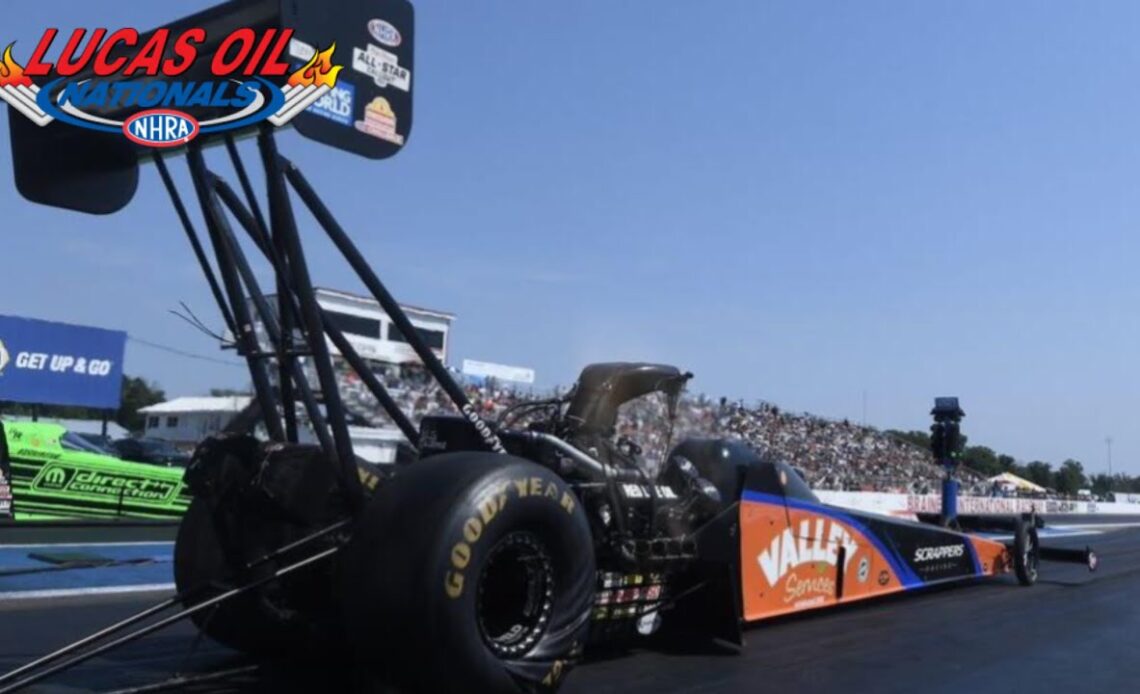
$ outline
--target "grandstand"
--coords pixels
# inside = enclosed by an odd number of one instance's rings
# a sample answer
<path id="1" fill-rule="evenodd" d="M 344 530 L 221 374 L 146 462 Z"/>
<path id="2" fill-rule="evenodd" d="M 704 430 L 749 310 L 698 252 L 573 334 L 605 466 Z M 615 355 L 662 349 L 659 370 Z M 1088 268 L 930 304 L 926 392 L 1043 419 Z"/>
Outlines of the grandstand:
<path id="1" fill-rule="evenodd" d="M 943 471 L 932 462 L 928 451 L 873 428 L 830 420 L 809 414 L 787 412 L 765 401 L 752 406 L 699 396 L 684 397 L 679 404 L 676 423 L 670 432 L 664 400 L 651 396 L 627 404 L 621 409 L 616 436 L 627 436 L 640 444 L 650 464 L 660 463 L 671 444 L 687 436 L 727 436 L 742 439 L 760 451 L 792 463 L 804 471 L 815 489 L 842 491 L 885 491 L 916 494 L 937 493 Z M 428 374 L 378 304 L 372 299 L 337 290 L 317 289 L 317 300 L 389 390 L 397 404 L 416 424 L 425 415 L 455 411 L 451 402 Z M 360 456 L 374 463 L 393 462 L 401 435 L 374 397 L 330 343 L 339 389 L 349 415 L 354 446 Z M 506 409 L 522 401 L 540 397 L 532 392 L 523 392 L 493 378 L 465 384 L 468 397 L 484 419 L 493 420 Z M 405 307 L 414 325 L 445 364 L 455 315 L 431 309 Z M 965 468 L 960 473 L 964 494 L 986 494 L 989 486 L 981 476 Z M 305 363 L 311 387 L 320 390 L 315 372 Z M 270 348 L 262 326 L 255 326 L 265 348 Z"/>
<path id="2" fill-rule="evenodd" d="M 786 460 L 805 471 L 814 489 L 853 491 L 883 491 L 919 494 L 937 493 L 943 472 L 931 459 L 928 451 L 878 430 L 844 421 L 838 422 L 807 414 L 789 413 L 767 402 L 753 406 L 712 400 L 702 395 L 682 398 L 676 422 L 670 433 L 664 400 L 653 395 L 629 403 L 620 410 L 616 436 L 627 436 L 641 445 L 649 462 L 660 462 L 673 442 L 687 436 L 727 436 L 742 439 L 761 452 Z M 429 414 L 454 411 L 450 402 L 435 384 L 413 369 L 404 368 L 409 380 L 388 379 L 394 395 L 415 422 Z M 488 379 L 486 383 L 466 385 L 467 394 L 482 416 L 492 420 L 511 405 L 539 397 Z M 391 426 L 384 412 L 351 371 L 337 369 L 349 409 L 376 427 Z M 983 477 L 965 468 L 960 474 L 965 493 L 985 494 L 988 486 Z"/>

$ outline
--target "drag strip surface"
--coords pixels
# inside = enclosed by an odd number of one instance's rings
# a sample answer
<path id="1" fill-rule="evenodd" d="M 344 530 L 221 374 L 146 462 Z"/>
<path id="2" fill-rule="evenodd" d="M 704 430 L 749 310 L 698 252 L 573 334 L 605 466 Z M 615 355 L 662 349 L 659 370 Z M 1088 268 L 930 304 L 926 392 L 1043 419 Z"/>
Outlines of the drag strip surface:
<path id="1" fill-rule="evenodd" d="M 571 693 L 659 694 L 663 692 L 822 692 L 851 691 L 947 693 L 971 692 L 1132 691 L 1140 678 L 1137 642 L 1140 626 L 1140 529 L 1128 528 L 1091 536 L 1049 538 L 1049 546 L 1081 546 L 1092 542 L 1102 559 L 1101 570 L 1093 576 L 1077 565 L 1043 564 L 1041 581 L 1033 588 L 1021 588 L 1010 578 L 889 598 L 840 609 L 758 624 L 747 631 L 745 648 L 738 653 L 709 644 L 693 644 L 686 648 L 636 652 L 590 663 L 575 670 L 562 691 Z M 102 691 L 148 683 L 181 672 L 240 665 L 241 657 L 205 642 L 191 653 L 195 641 L 191 627 L 184 624 L 61 676 L 34 692 Z M 148 599 L 114 597 L 0 603 L 0 670 L 4 671 L 147 605 Z M 235 681 L 194 691 L 341 691 L 327 680 L 333 673 L 290 674 Z"/>

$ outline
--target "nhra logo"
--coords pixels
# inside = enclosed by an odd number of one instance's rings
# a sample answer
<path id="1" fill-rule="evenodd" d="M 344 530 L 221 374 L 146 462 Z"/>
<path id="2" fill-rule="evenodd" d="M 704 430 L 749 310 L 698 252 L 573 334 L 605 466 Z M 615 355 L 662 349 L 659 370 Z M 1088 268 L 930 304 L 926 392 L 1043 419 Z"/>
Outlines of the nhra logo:
<path id="1" fill-rule="evenodd" d="M 169 29 L 159 29 L 147 38 L 132 28 L 114 30 L 99 28 L 89 31 L 77 28 L 67 39 L 55 64 L 46 60 L 59 32 L 56 28 L 46 30 L 27 63 L 22 65 L 13 58 L 11 44 L 4 50 L 0 65 L 0 99 L 41 127 L 58 120 L 74 126 L 102 132 L 120 133 L 143 147 L 166 148 L 185 145 L 200 135 L 234 130 L 265 121 L 281 127 L 334 90 L 341 67 L 332 63 L 336 43 L 324 51 L 316 51 L 305 65 L 295 71 L 282 59 L 292 40 L 293 29 L 238 29 L 221 38 L 208 36 L 204 28 L 190 28 L 175 36 Z M 189 69 L 208 60 L 210 80 L 184 79 Z M 211 57 L 199 54 L 201 46 L 218 45 Z M 31 78 L 47 79 L 41 87 Z"/>
<path id="2" fill-rule="evenodd" d="M 5 368 L 10 361 L 10 356 L 2 340 L 0 340 L 0 374 L 2 374 Z"/>

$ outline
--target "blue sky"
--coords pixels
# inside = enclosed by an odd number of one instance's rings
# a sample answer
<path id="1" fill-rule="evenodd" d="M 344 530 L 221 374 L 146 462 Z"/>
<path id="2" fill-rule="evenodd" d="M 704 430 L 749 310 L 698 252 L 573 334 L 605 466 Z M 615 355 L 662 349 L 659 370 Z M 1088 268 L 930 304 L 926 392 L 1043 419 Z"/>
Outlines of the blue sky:
<path id="1" fill-rule="evenodd" d="M 1133 425 L 1140 391 L 1136 363 L 1140 202 L 1139 4 L 1127 2 L 763 2 L 449 2 L 421 0 L 418 7 L 415 127 L 405 152 L 384 163 L 355 159 L 286 134 L 281 145 L 302 166 L 400 299 L 457 312 L 453 355 L 535 367 L 543 384 L 569 383 L 585 362 L 611 359 L 664 360 L 696 372 L 695 390 L 860 420 L 885 427 L 925 428 L 933 396 L 955 393 L 963 402 L 967 435 L 1025 460 L 1079 458 L 1094 472 L 1105 468 L 1105 435 L 1114 436 L 1114 468 L 1140 474 L 1140 440 Z M 183 300 L 215 326 L 220 323 L 153 170 L 146 170 L 137 201 L 117 217 L 95 218 L 24 204 L 12 188 L 0 190 L 5 232 L 0 311 L 122 329 L 136 337 L 234 361 L 167 311 Z M 47 0 L 8 7 L 3 32 L 23 61 L 45 26 L 149 26 L 210 4 L 188 0 L 154 3 Z M 158 381 L 172 395 L 247 382 L 243 368 L 178 358 L 133 343 L 126 370 Z M 359 289 L 327 246 L 316 243 L 310 261 L 318 284 Z"/>

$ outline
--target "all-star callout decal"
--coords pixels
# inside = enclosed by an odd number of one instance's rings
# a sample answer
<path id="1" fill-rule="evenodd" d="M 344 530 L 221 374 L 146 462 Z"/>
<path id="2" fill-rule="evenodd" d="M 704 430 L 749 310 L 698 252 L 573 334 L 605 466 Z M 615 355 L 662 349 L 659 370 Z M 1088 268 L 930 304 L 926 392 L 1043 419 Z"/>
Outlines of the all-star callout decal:
<path id="1" fill-rule="evenodd" d="M 208 39 L 205 29 L 192 28 L 175 35 L 163 28 L 144 38 L 136 29 L 111 29 L 74 30 L 53 64 L 46 57 L 59 36 L 58 29 L 47 29 L 25 65 L 16 61 L 10 44 L 0 58 L 0 98 L 41 127 L 57 121 L 96 131 L 120 133 L 141 146 L 163 148 L 182 146 L 200 135 L 240 129 L 265 120 L 280 128 L 329 93 L 336 85 L 341 66 L 332 64 L 336 44 L 315 52 L 306 64 L 296 70 L 285 60 L 294 31 L 269 29 L 259 32 L 246 28 L 235 30 L 222 39 L 217 50 L 206 56 L 199 51 Z M 207 61 L 210 79 L 184 79 L 190 69 Z M 210 114 L 204 121 L 193 114 Z"/>

